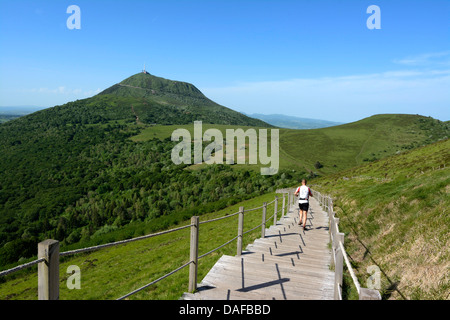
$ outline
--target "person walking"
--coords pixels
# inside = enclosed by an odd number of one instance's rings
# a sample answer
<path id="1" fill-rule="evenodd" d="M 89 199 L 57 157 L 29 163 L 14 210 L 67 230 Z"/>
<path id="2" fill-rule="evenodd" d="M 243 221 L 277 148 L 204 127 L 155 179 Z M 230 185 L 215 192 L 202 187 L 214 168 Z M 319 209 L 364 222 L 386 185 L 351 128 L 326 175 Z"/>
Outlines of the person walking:
<path id="1" fill-rule="evenodd" d="M 309 196 L 313 196 L 309 187 L 306 186 L 307 182 L 305 178 L 302 181 L 302 185 L 298 187 L 294 194 L 295 196 L 299 196 L 299 220 L 298 225 L 303 225 L 303 229 L 304 231 L 306 227 L 307 213 L 309 209 Z"/>

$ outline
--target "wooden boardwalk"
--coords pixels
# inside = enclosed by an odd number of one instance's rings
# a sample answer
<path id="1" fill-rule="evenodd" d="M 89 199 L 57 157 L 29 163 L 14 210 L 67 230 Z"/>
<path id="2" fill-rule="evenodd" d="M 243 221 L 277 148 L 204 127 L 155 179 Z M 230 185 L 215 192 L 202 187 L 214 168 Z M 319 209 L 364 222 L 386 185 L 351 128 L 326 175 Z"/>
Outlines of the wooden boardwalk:
<path id="1" fill-rule="evenodd" d="M 284 217 L 279 220 L 276 226 L 272 226 L 266 230 L 266 236 L 257 240 L 248 246 L 241 256 L 222 256 L 213 267 L 198 286 L 198 290 L 195 294 L 185 293 L 181 298 L 187 300 L 312 300 L 333 299 L 334 289 L 334 272 L 330 270 L 331 254 L 329 247 L 328 215 L 320 208 L 319 204 L 315 199 L 311 198 L 306 231 L 297 225 L 298 219 L 298 208 L 297 201 Z"/>

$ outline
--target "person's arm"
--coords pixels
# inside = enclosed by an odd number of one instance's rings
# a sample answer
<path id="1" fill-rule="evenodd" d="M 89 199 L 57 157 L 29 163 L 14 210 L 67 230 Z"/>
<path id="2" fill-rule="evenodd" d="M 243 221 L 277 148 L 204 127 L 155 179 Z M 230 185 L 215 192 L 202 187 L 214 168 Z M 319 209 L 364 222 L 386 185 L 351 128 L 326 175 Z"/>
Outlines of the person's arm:
<path id="1" fill-rule="evenodd" d="M 298 196 L 299 191 L 300 187 L 298 187 L 294 194 L 296 196 Z"/>
<path id="2" fill-rule="evenodd" d="M 310 188 L 308 188 L 309 192 L 309 195 L 313 197 L 313 195 Z"/>

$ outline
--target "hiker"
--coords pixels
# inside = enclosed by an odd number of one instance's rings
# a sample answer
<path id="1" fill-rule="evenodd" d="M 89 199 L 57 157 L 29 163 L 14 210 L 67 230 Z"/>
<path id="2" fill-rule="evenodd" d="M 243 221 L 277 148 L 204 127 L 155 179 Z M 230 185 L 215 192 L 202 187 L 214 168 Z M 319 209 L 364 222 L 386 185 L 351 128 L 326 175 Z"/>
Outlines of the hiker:
<path id="1" fill-rule="evenodd" d="M 302 181 L 302 185 L 298 187 L 294 194 L 297 196 L 299 195 L 299 220 L 298 225 L 302 225 L 303 223 L 303 230 L 305 230 L 306 226 L 307 213 L 309 208 L 309 196 L 313 196 L 309 187 L 306 186 L 307 181 L 304 178 Z"/>

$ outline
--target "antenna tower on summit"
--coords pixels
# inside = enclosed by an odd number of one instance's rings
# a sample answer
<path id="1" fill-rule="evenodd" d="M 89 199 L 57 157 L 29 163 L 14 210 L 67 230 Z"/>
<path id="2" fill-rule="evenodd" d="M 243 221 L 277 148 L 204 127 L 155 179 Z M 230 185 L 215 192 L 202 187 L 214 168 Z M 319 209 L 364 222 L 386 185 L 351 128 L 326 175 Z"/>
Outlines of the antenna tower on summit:
<path id="1" fill-rule="evenodd" d="M 150 74 L 146 71 L 146 67 L 144 62 L 144 67 L 142 71 L 142 73 L 146 74 Z"/>

